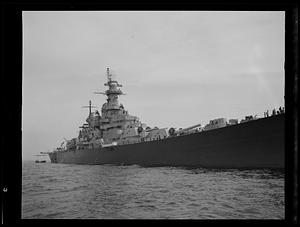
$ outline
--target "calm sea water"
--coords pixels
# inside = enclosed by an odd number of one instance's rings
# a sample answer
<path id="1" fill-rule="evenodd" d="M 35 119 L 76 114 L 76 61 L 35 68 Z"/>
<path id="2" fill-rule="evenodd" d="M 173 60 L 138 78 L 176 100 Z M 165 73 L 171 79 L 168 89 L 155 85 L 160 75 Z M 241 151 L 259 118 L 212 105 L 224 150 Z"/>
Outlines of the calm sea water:
<path id="1" fill-rule="evenodd" d="M 173 167 L 145 168 L 138 166 L 78 165 L 23 162 L 22 173 L 22 218 L 65 219 L 155 219 L 265 219 L 284 219 L 284 172 L 269 170 L 224 170 L 190 169 Z"/>

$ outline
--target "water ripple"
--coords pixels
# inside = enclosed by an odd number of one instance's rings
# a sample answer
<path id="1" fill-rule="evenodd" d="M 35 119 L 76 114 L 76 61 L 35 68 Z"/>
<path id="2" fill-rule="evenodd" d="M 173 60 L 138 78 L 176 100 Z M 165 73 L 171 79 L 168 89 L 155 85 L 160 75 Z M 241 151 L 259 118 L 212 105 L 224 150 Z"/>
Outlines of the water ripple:
<path id="1" fill-rule="evenodd" d="M 137 165 L 125 166 L 101 165 L 73 165 L 45 163 L 38 165 L 32 162 L 23 162 L 22 185 L 22 218 L 37 218 L 50 219 L 61 218 L 110 219 L 170 219 L 174 218 L 181 219 L 284 219 L 284 172 L 275 170 L 242 170 L 234 169 L 230 170 L 177 168 L 173 167 L 144 168 Z"/>

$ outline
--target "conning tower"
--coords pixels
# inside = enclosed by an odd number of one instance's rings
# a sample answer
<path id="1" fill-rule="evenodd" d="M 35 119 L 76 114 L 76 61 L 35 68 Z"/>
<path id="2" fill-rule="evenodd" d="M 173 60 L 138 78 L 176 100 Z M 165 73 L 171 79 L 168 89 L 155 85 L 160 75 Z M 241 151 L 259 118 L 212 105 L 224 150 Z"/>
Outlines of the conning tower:
<path id="1" fill-rule="evenodd" d="M 112 74 L 110 74 L 109 69 L 108 67 L 107 70 L 107 82 L 103 85 L 110 87 L 108 88 L 110 89 L 106 90 L 105 95 L 107 95 L 107 104 L 105 107 L 106 111 L 117 110 L 119 110 L 120 106 L 119 104 L 118 97 L 119 95 L 123 95 L 123 92 L 118 88 L 123 86 L 117 82 L 118 81 L 112 80 Z"/>
<path id="2" fill-rule="evenodd" d="M 101 111 L 100 130 L 102 131 L 103 139 L 106 143 L 109 143 L 120 140 L 122 134 L 126 132 L 128 127 L 133 128 L 140 126 L 139 120 L 136 116 L 132 116 L 127 113 L 129 112 L 125 110 L 123 105 L 119 103 L 118 96 L 124 94 L 120 89 L 121 85 L 117 81 L 112 79 L 112 76 L 109 71 L 109 68 L 107 68 L 107 82 L 103 85 L 108 86 L 108 90 L 104 92 L 94 92 L 97 94 L 102 94 L 107 96 L 107 101 L 102 106 Z"/>

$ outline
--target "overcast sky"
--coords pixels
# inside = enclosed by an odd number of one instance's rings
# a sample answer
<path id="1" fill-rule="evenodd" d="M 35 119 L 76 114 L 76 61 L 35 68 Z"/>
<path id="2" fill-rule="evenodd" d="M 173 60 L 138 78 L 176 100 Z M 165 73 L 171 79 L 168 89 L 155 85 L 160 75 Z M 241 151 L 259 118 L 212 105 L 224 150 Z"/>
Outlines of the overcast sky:
<path id="1" fill-rule="evenodd" d="M 127 94 L 120 97 L 120 101 L 129 112 L 151 127 L 187 127 L 198 123 L 205 124 L 212 119 L 221 117 L 241 119 L 250 114 L 263 116 L 263 112 L 284 105 L 284 12 L 237 12 L 179 11 L 155 12 L 139 11 L 57 12 L 47 12 L 23 12 L 23 105 L 22 120 L 23 142 L 23 160 L 35 158 L 36 153 L 49 151 L 60 145 L 64 137 L 68 139 L 78 136 L 79 126 L 83 124 L 88 114 L 88 109 L 80 108 L 91 100 L 93 104 L 101 108 L 106 96 L 93 94 L 94 91 L 105 91 L 106 68 L 109 67 L 119 83 L 123 84 L 122 91 Z"/>

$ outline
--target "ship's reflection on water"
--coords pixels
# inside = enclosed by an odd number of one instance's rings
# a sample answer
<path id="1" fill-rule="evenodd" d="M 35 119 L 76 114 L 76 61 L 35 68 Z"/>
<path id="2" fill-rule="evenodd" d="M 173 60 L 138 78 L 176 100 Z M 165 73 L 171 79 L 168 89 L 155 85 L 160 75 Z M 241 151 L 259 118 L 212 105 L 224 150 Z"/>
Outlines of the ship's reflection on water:
<path id="1" fill-rule="evenodd" d="M 50 219 L 54 218 L 107 219 L 157 219 L 161 218 L 178 219 L 284 219 L 284 175 L 283 171 L 265 169 L 259 170 L 250 170 L 228 169 L 221 170 L 213 169 L 189 169 L 178 167 L 159 167 L 145 168 L 138 166 L 82 165 L 50 164 L 52 163 L 36 164 L 32 162 L 23 162 L 22 199 L 22 218 L 37 218 Z"/>

